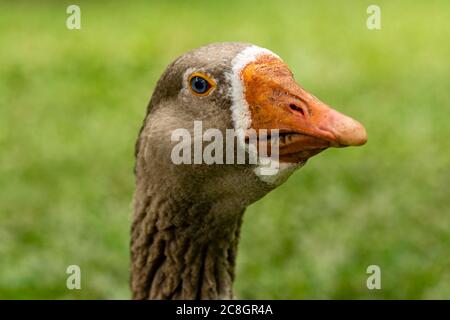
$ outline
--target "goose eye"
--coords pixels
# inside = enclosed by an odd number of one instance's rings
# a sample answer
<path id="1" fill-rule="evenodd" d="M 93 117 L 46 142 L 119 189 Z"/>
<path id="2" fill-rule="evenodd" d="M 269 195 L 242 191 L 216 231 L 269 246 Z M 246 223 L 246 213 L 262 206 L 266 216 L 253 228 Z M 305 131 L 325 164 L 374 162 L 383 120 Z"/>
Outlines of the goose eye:
<path id="1" fill-rule="evenodd" d="M 208 94 L 211 90 L 214 84 L 204 77 L 199 75 L 192 75 L 189 80 L 189 85 L 191 90 L 194 94 L 203 96 Z"/>
<path id="2" fill-rule="evenodd" d="M 206 93 L 210 86 L 208 82 L 204 79 L 198 76 L 196 76 L 191 79 L 191 89 L 197 93 L 202 94 Z"/>

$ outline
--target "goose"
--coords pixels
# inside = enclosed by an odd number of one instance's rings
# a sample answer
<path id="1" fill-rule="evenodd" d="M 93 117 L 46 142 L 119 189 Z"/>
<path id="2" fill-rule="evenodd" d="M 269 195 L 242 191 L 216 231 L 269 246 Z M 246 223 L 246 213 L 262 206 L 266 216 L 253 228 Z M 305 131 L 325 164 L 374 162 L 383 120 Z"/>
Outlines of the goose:
<path id="1" fill-rule="evenodd" d="M 210 44 L 190 51 L 180 56 L 169 65 L 156 84 L 135 146 L 135 166 L 136 186 L 133 205 L 134 211 L 131 233 L 131 274 L 130 285 L 133 299 L 233 299 L 233 284 L 240 229 L 246 207 L 253 203 L 281 184 L 297 169 L 303 166 L 309 158 L 330 147 L 361 146 L 367 141 L 366 131 L 360 123 L 334 110 L 298 85 L 286 63 L 270 50 L 246 43 L 227 42 Z M 279 130 L 278 171 L 270 175 L 262 174 L 263 163 L 227 164 L 176 164 L 170 159 L 175 145 L 171 134 L 180 127 L 192 133 L 195 121 L 201 121 L 204 129 L 215 128 L 223 132 L 230 128 L 244 133 L 250 130 Z M 233 150 L 244 148 L 247 140 L 237 142 Z"/>

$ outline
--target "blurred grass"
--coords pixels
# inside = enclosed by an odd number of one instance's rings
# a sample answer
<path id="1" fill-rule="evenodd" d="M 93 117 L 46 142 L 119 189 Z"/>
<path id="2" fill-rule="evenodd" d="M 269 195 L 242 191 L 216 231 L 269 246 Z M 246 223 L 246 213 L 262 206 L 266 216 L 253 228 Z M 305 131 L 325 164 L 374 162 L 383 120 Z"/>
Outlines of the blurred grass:
<path id="1" fill-rule="evenodd" d="M 133 147 L 153 86 L 168 63 L 184 51 L 210 42 L 225 41 L 251 42 L 275 51 L 290 65 L 300 83 L 324 101 L 364 123 L 369 133 L 369 143 L 363 148 L 328 151 L 313 159 L 284 185 L 251 207 L 246 214 L 238 260 L 236 290 L 239 298 L 394 298 L 450 298 L 449 140 L 450 72 L 450 3 L 446 1 L 411 2 L 403 1 L 377 1 L 382 13 L 382 30 L 372 32 L 366 28 L 366 8 L 372 1 L 350 1 L 337 4 L 332 1 L 296 2 L 185 1 L 132 3 L 79 1 L 82 12 L 82 30 L 69 32 L 65 26 L 67 1 L 29 2 L 2 2 L 0 18 L 0 298 L 116 299 L 128 298 L 129 232 L 133 186 Z M 65 288 L 66 266 L 77 263 L 82 268 L 82 291 L 70 291 Z M 366 267 L 373 263 L 382 268 L 382 290 L 369 291 L 366 287 Z"/>

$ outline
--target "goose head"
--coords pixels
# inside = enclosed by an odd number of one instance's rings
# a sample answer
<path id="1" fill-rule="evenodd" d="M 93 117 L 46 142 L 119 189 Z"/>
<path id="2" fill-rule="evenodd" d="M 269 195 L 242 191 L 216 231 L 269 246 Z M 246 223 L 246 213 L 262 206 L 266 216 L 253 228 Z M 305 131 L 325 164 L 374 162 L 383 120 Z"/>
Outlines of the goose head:
<path id="1" fill-rule="evenodd" d="M 310 158 L 329 147 L 355 146 L 364 144 L 367 138 L 364 128 L 356 121 L 332 109 L 307 92 L 295 82 L 292 73 L 284 62 L 271 51 L 248 44 L 236 43 L 218 43 L 198 48 L 183 55 L 170 64 L 157 83 L 136 146 L 136 186 L 133 221 L 131 235 L 131 286 L 134 299 L 228 299 L 233 297 L 232 286 L 239 231 L 245 207 L 260 198 L 279 185 Z M 214 144 L 214 162 L 208 164 L 204 156 L 211 140 L 225 138 L 222 144 Z M 270 150 L 266 157 L 261 157 L 254 163 L 247 161 L 254 154 L 263 154 Z M 174 158 L 181 143 L 184 162 Z M 242 164 L 238 159 L 240 152 L 245 156 Z M 234 133 L 231 140 L 226 139 L 229 131 Z M 276 169 L 270 173 L 267 167 Z"/>
<path id="2" fill-rule="evenodd" d="M 366 142 L 367 136 L 364 127 L 357 121 L 331 108 L 301 87 L 294 79 L 293 74 L 285 62 L 273 52 L 250 44 L 238 43 L 216 43 L 187 52 L 170 64 L 156 85 L 137 144 L 137 160 L 136 169 L 138 189 L 147 189 L 150 182 L 171 193 L 176 189 L 187 198 L 199 201 L 222 201 L 243 207 L 255 201 L 282 183 L 297 169 L 304 165 L 309 158 L 330 147 L 360 146 Z M 195 141 L 203 138 L 195 134 L 195 121 L 201 121 L 202 134 L 209 129 L 218 129 L 226 138 L 226 129 L 233 129 L 242 137 L 233 148 L 236 160 L 239 147 L 249 153 L 249 131 L 257 132 L 278 129 L 278 169 L 275 174 L 262 174 L 262 163 L 244 164 L 214 164 L 196 163 L 194 157 Z M 191 139 L 183 142 L 192 150 L 192 164 L 180 164 L 173 161 L 174 147 L 180 142 L 173 139 L 173 133 L 180 129 L 190 133 Z M 269 149 L 273 140 L 266 139 L 265 148 Z M 224 142 L 223 157 L 226 163 L 227 147 Z M 209 142 L 201 141 L 202 151 Z"/>

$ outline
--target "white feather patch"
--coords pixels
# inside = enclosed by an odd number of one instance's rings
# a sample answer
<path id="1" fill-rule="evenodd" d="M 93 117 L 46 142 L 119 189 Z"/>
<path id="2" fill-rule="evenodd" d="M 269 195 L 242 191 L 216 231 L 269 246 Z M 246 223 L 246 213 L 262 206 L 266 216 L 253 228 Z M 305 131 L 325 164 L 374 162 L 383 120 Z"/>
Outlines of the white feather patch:
<path id="1" fill-rule="evenodd" d="M 251 127 L 251 116 L 249 107 L 245 97 L 244 87 L 241 76 L 242 69 L 247 65 L 255 60 L 262 55 L 271 55 L 276 57 L 281 60 L 279 56 L 267 49 L 252 45 L 246 48 L 235 56 L 232 61 L 232 72 L 227 76 L 231 84 L 231 93 L 232 104 L 231 108 L 233 124 L 239 138 L 240 147 L 244 148 L 248 151 L 250 151 L 243 142 L 244 141 L 243 136 L 246 130 Z M 259 162 L 258 166 L 254 169 L 254 173 L 258 176 L 260 180 L 266 183 L 278 185 L 285 181 L 292 172 L 304 164 L 279 163 L 275 160 L 266 159 L 259 159 L 264 161 Z M 265 167 L 274 165 L 279 168 L 277 173 L 272 175 L 266 175 L 262 173 Z"/>
<path id="2" fill-rule="evenodd" d="M 268 184 L 275 185 L 279 185 L 286 181 L 287 178 L 297 169 L 303 166 L 305 162 L 297 163 L 283 163 L 269 158 L 265 158 L 266 163 L 265 164 L 261 162 L 254 170 L 254 172 L 258 177 L 262 181 Z M 278 167 L 277 173 L 271 175 L 263 174 L 263 169 L 269 167 Z"/>
<path id="3" fill-rule="evenodd" d="M 235 129 L 240 131 L 249 129 L 251 124 L 251 118 L 248 104 L 245 98 L 243 85 L 241 77 L 241 72 L 244 67 L 255 60 L 262 55 L 272 55 L 280 58 L 275 54 L 267 49 L 252 45 L 246 48 L 235 56 L 232 61 L 232 73 L 227 75 L 231 83 L 231 92 L 232 104 L 231 108 L 233 121 Z"/>

